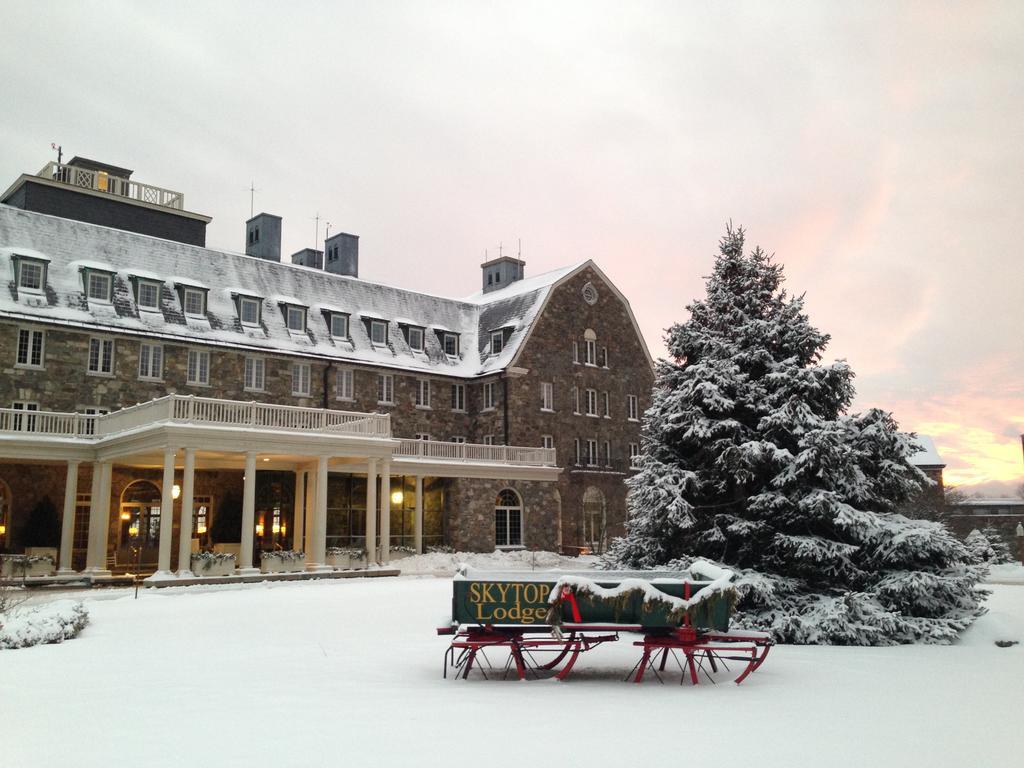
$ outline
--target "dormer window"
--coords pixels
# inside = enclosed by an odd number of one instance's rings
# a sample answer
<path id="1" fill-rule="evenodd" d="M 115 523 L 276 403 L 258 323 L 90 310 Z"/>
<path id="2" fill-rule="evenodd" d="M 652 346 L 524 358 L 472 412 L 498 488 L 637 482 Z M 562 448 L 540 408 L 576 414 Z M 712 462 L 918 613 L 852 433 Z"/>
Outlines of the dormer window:
<path id="1" fill-rule="evenodd" d="M 498 355 L 504 348 L 505 335 L 503 330 L 497 330 L 495 331 L 491 331 L 490 336 L 490 355 Z"/>
<path id="2" fill-rule="evenodd" d="M 159 310 L 160 288 L 160 284 L 154 281 L 144 280 L 139 280 L 137 283 L 137 305 L 140 310 L 144 310 L 155 311 Z"/>
<path id="3" fill-rule="evenodd" d="M 387 343 L 387 325 L 386 321 L 374 319 L 370 321 L 370 338 L 373 345 L 380 346 L 385 346 Z"/>
<path id="4" fill-rule="evenodd" d="M 260 326 L 261 302 L 257 299 L 252 297 L 240 296 L 238 299 L 238 313 L 241 324 L 245 326 Z"/>
<path id="5" fill-rule="evenodd" d="M 301 333 L 305 332 L 306 326 L 306 309 L 302 307 L 290 306 L 285 307 L 287 327 L 290 332 Z"/>
<path id="6" fill-rule="evenodd" d="M 107 303 L 111 302 L 112 274 L 89 270 L 86 273 L 85 279 L 87 300 L 92 301 Z"/>
<path id="7" fill-rule="evenodd" d="M 349 315 L 342 313 L 332 313 L 330 316 L 330 330 L 332 338 L 348 340 L 349 336 Z"/>
<path id="8" fill-rule="evenodd" d="M 447 332 L 443 332 L 441 335 L 442 346 L 446 355 L 450 358 L 456 358 L 459 354 L 459 339 L 458 334 Z"/>
<path id="9" fill-rule="evenodd" d="M 23 258 L 19 258 L 16 263 L 16 269 L 18 273 L 17 283 L 18 289 L 30 292 L 41 292 L 45 283 L 45 270 L 46 266 L 45 262 Z"/>
<path id="10" fill-rule="evenodd" d="M 206 313 L 206 293 L 203 289 L 185 287 L 182 292 L 182 304 L 185 315 L 189 317 L 205 317 Z"/>
<path id="11" fill-rule="evenodd" d="M 422 352 L 424 349 L 424 338 L 423 329 L 419 327 L 409 326 L 407 329 L 407 340 L 411 349 L 416 352 Z"/>

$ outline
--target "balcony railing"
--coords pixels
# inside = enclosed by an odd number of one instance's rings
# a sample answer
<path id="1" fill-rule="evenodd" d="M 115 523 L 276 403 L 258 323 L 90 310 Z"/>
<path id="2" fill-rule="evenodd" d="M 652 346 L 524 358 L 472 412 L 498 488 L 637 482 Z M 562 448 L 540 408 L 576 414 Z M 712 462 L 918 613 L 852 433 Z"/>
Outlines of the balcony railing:
<path id="1" fill-rule="evenodd" d="M 536 466 L 556 466 L 555 448 L 525 447 L 461 443 L 408 439 L 403 439 L 393 455 L 403 458 L 419 458 L 449 461 L 479 462 Z"/>
<path id="2" fill-rule="evenodd" d="M 169 395 L 164 397 L 114 412 L 103 417 L 98 425 L 99 435 L 108 435 L 160 421 L 291 431 L 315 431 L 351 435 L 388 438 L 391 434 L 389 415 L 320 409 L 179 395 Z"/>
<path id="3" fill-rule="evenodd" d="M 184 210 L 183 193 L 177 192 L 111 175 L 101 171 L 50 162 L 36 175 L 42 178 L 51 179 L 72 186 L 107 193 L 113 196 L 121 197 L 178 210 Z"/>
<path id="4" fill-rule="evenodd" d="M 95 435 L 96 422 L 99 416 L 76 413 L 55 412 L 0 408 L 0 433 L 31 433 L 36 435 L 66 437 L 91 437 Z"/>

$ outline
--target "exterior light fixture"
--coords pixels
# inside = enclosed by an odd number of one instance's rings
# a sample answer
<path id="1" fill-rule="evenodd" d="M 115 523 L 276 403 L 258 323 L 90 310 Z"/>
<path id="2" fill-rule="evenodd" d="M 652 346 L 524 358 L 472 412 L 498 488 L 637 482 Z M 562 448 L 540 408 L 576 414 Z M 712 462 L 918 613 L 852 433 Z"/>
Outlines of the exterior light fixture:
<path id="1" fill-rule="evenodd" d="M 397 504 L 399 505 L 403 502 L 404 496 L 403 492 L 401 490 L 397 490 L 392 492 L 391 496 L 391 500 L 393 504 Z"/>
<path id="2" fill-rule="evenodd" d="M 172 497 L 175 501 L 180 497 L 181 489 L 179 485 L 175 484 L 172 487 Z"/>
<path id="3" fill-rule="evenodd" d="M 134 538 L 138 536 L 139 532 L 139 526 L 138 521 L 134 521 L 130 526 L 128 530 L 130 536 Z"/>
<path id="4" fill-rule="evenodd" d="M 257 536 L 262 537 L 264 534 L 264 526 L 262 522 L 256 524 L 255 528 L 255 532 Z"/>
<path id="5" fill-rule="evenodd" d="M 127 521 L 131 519 L 131 514 L 129 511 L 125 510 L 120 513 L 120 519 L 123 521 Z"/>

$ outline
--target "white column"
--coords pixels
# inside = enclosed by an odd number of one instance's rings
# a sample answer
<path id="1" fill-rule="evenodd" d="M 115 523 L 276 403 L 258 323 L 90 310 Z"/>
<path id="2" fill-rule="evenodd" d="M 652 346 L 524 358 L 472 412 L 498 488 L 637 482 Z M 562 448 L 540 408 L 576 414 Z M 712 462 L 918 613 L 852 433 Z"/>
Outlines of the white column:
<path id="1" fill-rule="evenodd" d="M 304 543 L 306 496 L 306 471 L 295 470 L 295 485 L 293 519 L 292 526 L 293 550 L 308 552 L 308 550 Z"/>
<path id="2" fill-rule="evenodd" d="M 328 460 L 326 456 L 320 456 L 318 460 L 316 474 L 316 488 L 314 505 L 313 524 L 308 534 L 310 555 L 307 559 L 307 568 L 320 570 L 325 567 L 326 553 L 326 522 L 328 471 Z"/>
<path id="3" fill-rule="evenodd" d="M 309 486 L 306 494 L 304 514 L 305 561 L 307 566 L 315 565 L 312 543 L 314 538 L 315 528 L 315 506 L 317 477 L 315 472 L 306 471 L 304 474 L 307 476 Z"/>
<path id="4" fill-rule="evenodd" d="M 93 575 L 109 575 L 106 565 L 106 554 L 108 535 L 110 510 L 111 466 L 110 462 L 94 462 L 93 467 L 87 559 L 87 570 Z"/>
<path id="5" fill-rule="evenodd" d="M 417 475 L 415 478 L 415 505 L 414 528 L 414 549 L 417 554 L 423 554 L 423 496 L 422 492 L 423 482 L 422 476 Z"/>
<path id="6" fill-rule="evenodd" d="M 380 555 L 379 562 L 387 564 L 390 560 L 390 510 L 391 506 L 390 477 L 390 462 L 384 460 L 381 467 L 380 516 Z"/>
<path id="7" fill-rule="evenodd" d="M 181 510 L 178 559 L 178 576 L 192 576 L 191 567 L 191 553 L 193 518 L 194 496 L 195 448 L 184 448 L 183 479 L 181 497 Z"/>
<path id="8" fill-rule="evenodd" d="M 376 562 L 377 558 L 376 540 L 377 498 L 377 484 L 376 459 L 368 459 L 366 511 L 366 522 L 365 527 L 367 560 L 368 564 Z"/>
<path id="9" fill-rule="evenodd" d="M 161 499 L 161 512 L 159 533 L 158 564 L 157 574 L 171 574 L 171 562 L 173 519 L 173 490 L 176 450 L 167 448 L 164 452 Z"/>
<path id="10" fill-rule="evenodd" d="M 76 503 L 77 499 L 78 471 L 80 461 L 70 459 L 67 463 L 67 470 L 61 532 L 59 563 L 58 574 L 66 574 L 73 573 L 72 567 L 72 557 Z"/>
<path id="11" fill-rule="evenodd" d="M 251 573 L 255 571 L 253 564 L 253 546 L 255 518 L 255 493 L 256 463 L 257 455 L 255 451 L 246 452 L 243 501 L 239 571 Z"/>

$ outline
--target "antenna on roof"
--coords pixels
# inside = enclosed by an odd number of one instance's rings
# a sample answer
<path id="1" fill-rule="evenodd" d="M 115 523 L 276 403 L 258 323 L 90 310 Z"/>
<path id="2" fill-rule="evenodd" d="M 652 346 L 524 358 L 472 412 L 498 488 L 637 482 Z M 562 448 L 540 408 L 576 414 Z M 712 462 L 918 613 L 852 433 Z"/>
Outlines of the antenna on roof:
<path id="1" fill-rule="evenodd" d="M 499 258 L 503 258 L 503 246 L 502 242 L 499 242 Z"/>
<path id="2" fill-rule="evenodd" d="M 62 164 L 62 146 L 52 142 L 51 145 L 51 149 L 56 151 L 58 155 L 57 164 L 60 165 Z"/>
<path id="3" fill-rule="evenodd" d="M 517 257 L 520 261 L 521 260 L 522 254 L 522 247 L 521 238 L 519 238 L 518 241 L 518 248 Z"/>
<path id="4" fill-rule="evenodd" d="M 254 214 L 254 196 L 256 192 L 261 190 L 256 189 L 254 185 L 254 181 L 251 181 L 251 185 L 246 191 L 250 191 L 250 218 L 253 218 Z"/>
<path id="5" fill-rule="evenodd" d="M 313 243 L 314 245 L 314 250 L 316 250 L 316 245 L 319 241 L 319 221 L 320 219 L 319 212 L 317 212 L 314 218 L 315 222 L 315 235 Z"/>

